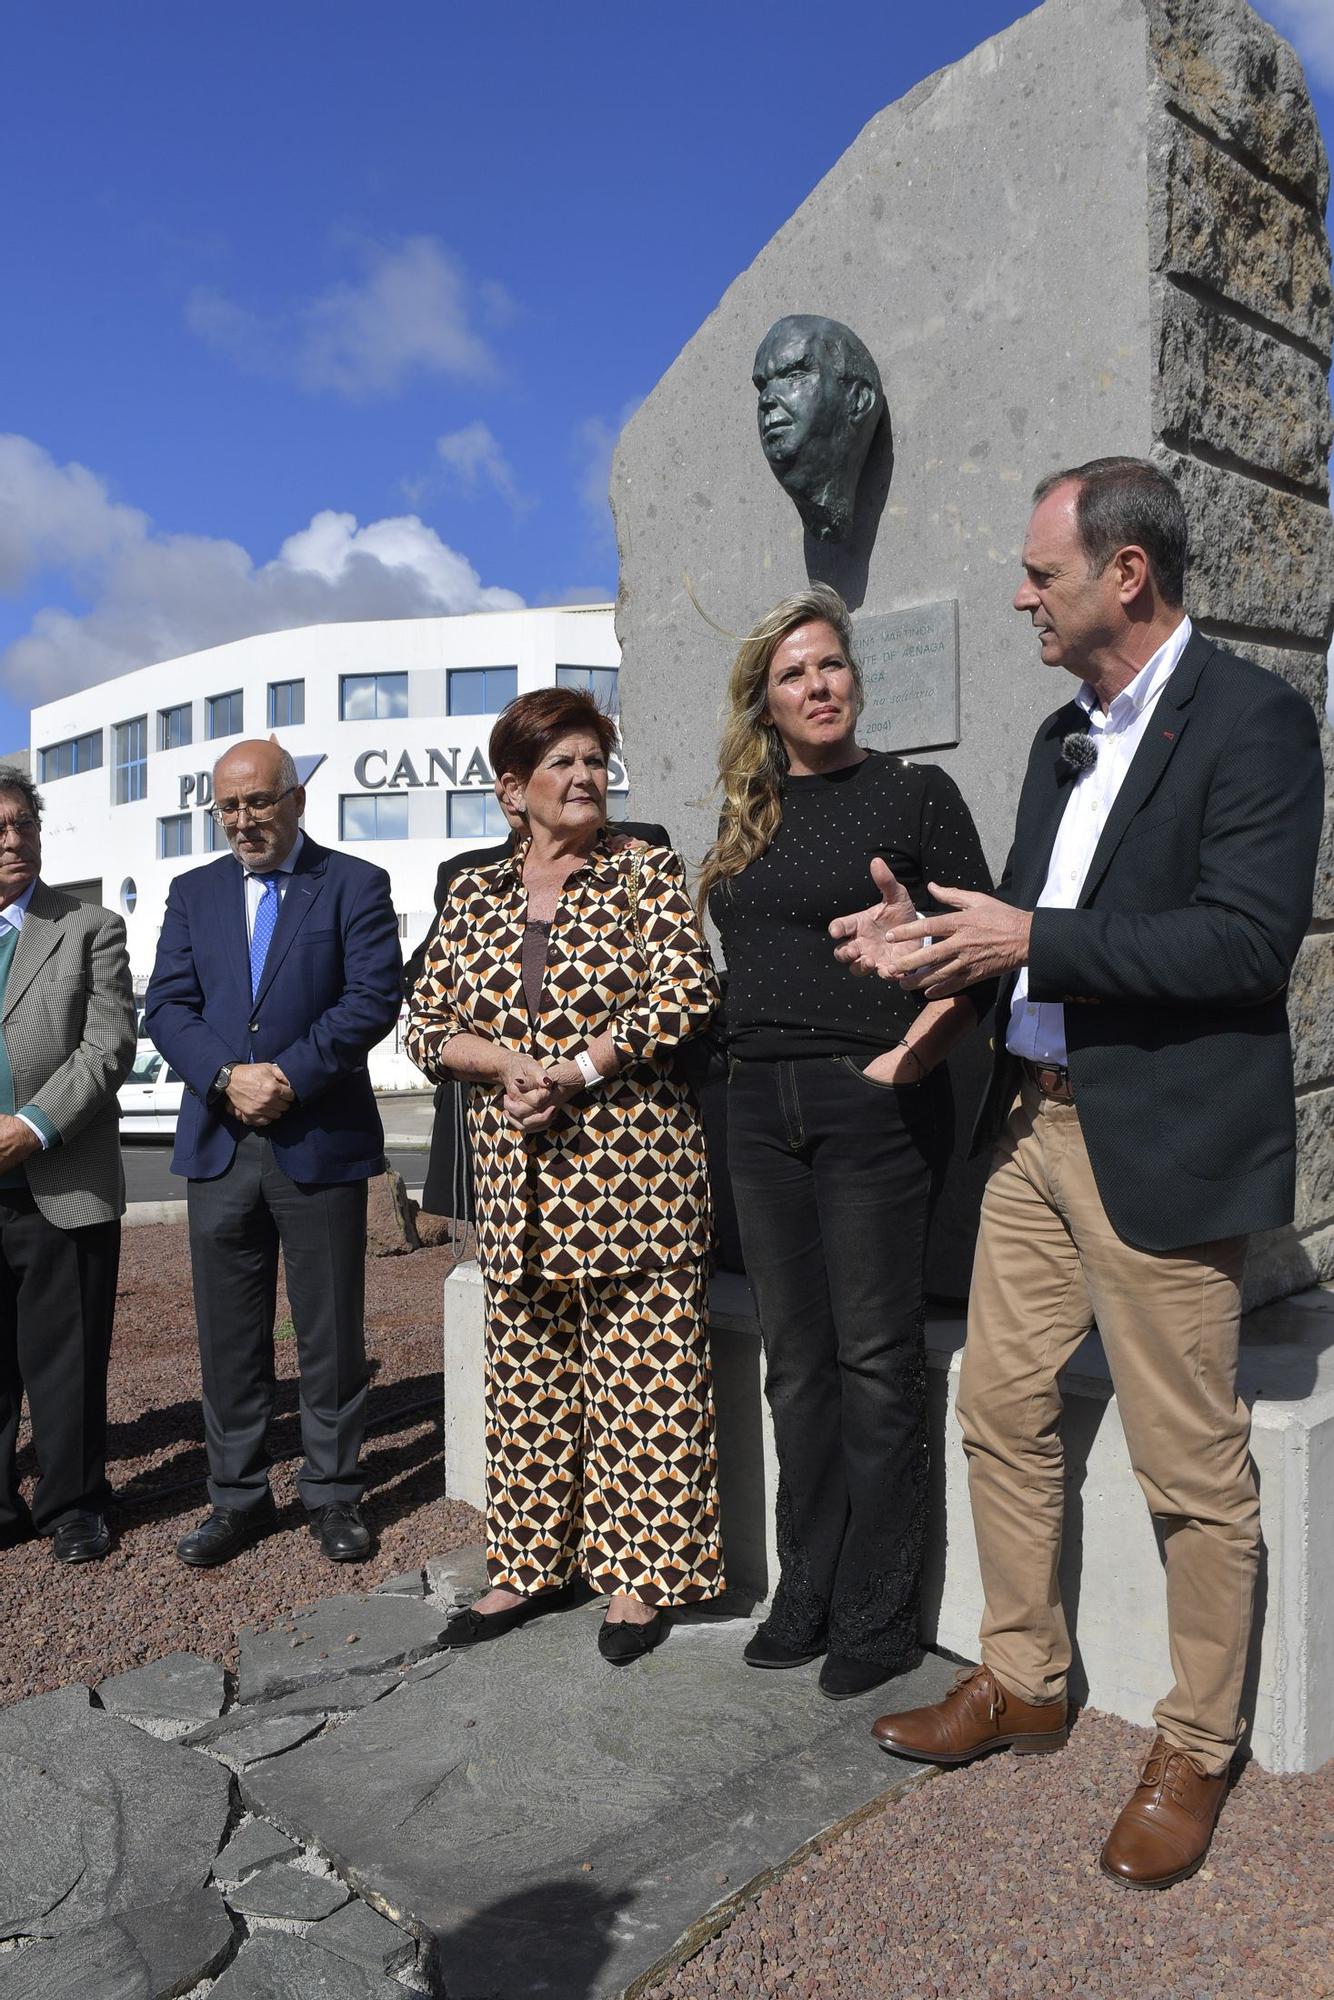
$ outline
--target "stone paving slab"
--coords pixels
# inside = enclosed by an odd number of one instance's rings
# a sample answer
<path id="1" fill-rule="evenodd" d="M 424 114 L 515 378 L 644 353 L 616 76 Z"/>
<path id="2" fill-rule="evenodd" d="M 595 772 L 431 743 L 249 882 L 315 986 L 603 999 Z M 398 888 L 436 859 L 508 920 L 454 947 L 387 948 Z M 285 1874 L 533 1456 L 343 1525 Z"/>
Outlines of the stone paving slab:
<path id="1" fill-rule="evenodd" d="M 0 1713 L 0 1934 L 54 1936 L 82 1929 L 119 1914 L 204 1887 L 227 1827 L 231 1779 L 217 1764 L 91 1707 L 87 1688 L 76 1686 L 28 1700 Z"/>
<path id="2" fill-rule="evenodd" d="M 316 1922 L 340 1909 L 348 1902 L 350 1892 L 342 1882 L 332 1877 L 287 1864 L 280 1864 L 257 1871 L 228 1895 L 228 1902 L 234 1910 L 246 1917 L 268 1917 L 303 1922 Z"/>
<path id="3" fill-rule="evenodd" d="M 306 1938 L 278 1932 L 266 1932 L 250 1937 L 212 1990 L 208 2000 L 405 2000 L 405 1989 L 398 1981 L 376 1974 L 322 1949 Z"/>
<path id="4" fill-rule="evenodd" d="M 324 1718 L 317 1714 L 276 1716 L 217 1736 L 207 1745 L 208 1753 L 234 1773 L 239 1773 L 264 1760 L 284 1753 L 317 1734 L 324 1726 Z"/>
<path id="5" fill-rule="evenodd" d="M 213 1867 L 214 1879 L 226 1883 L 239 1883 L 258 1869 L 277 1861 L 286 1861 L 297 1853 L 295 1845 L 279 1832 L 262 1821 L 252 1820 L 237 1832 L 218 1856 Z"/>
<path id="6" fill-rule="evenodd" d="M 220 1715 L 226 1702 L 226 1679 L 222 1668 L 214 1662 L 187 1652 L 175 1652 L 156 1662 L 107 1678 L 94 1690 L 104 1709 L 130 1720 L 145 1720 L 173 1724 L 198 1725 Z"/>
<path id="7" fill-rule="evenodd" d="M 763 1675 L 745 1666 L 740 1651 L 754 1620 L 699 1618 L 680 1621 L 657 1653 L 627 1669 L 610 1668 L 595 1652 L 601 1604 L 536 1620 L 504 1640 L 459 1653 L 449 1671 L 408 1683 L 330 1734 L 246 1772 L 239 1782 L 246 1803 L 328 1857 L 350 1883 L 437 1944 L 450 2000 L 495 1993 L 572 2000 L 613 1993 L 660 1958 L 712 1905 L 905 1777 L 911 1766 L 889 1765 L 866 1732 L 881 1709 L 936 1699 L 954 1678 L 954 1665 L 931 1655 L 916 1672 L 857 1700 L 832 1704 L 817 1690 L 817 1666 Z"/>
<path id="8" fill-rule="evenodd" d="M 311 1935 L 320 1947 L 376 1973 L 391 1973 L 413 1963 L 416 1955 L 415 1939 L 362 1901 L 352 1901 L 321 1922 Z"/>
<path id="9" fill-rule="evenodd" d="M 129 1909 L 98 1924 L 37 1944 L 0 1961 L 0 1995 L 5 2000 L 168 2000 L 185 1993 L 220 1968 L 233 1949 L 235 1930 L 219 1895 L 213 1889 L 199 1889 L 170 1902 Z"/>
<path id="10" fill-rule="evenodd" d="M 442 1608 L 393 1595 L 348 1593 L 325 1599 L 303 1615 L 263 1630 L 241 1630 L 237 1701 L 242 1705 L 278 1696 L 343 1676 L 369 1674 L 419 1659 L 436 1648 L 448 1615 Z"/>
<path id="11" fill-rule="evenodd" d="M 352 1712 L 371 1704 L 402 1683 L 405 1674 L 398 1669 L 378 1674 L 346 1675 L 302 1688 L 271 1700 L 234 1707 L 216 1719 L 188 1732 L 180 1741 L 191 1747 L 205 1747 L 238 1731 L 285 1716 L 314 1716 L 322 1720 L 334 1715 Z"/>

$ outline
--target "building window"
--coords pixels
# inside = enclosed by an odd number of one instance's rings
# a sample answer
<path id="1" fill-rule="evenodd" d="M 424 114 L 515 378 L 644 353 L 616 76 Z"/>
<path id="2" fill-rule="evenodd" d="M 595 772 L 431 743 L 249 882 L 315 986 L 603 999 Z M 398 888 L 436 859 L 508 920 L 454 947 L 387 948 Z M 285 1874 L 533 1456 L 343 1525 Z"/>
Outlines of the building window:
<path id="1" fill-rule="evenodd" d="M 158 857 L 164 859 L 172 859 L 190 855 L 192 851 L 192 835 L 191 814 L 183 813 L 158 819 Z"/>
<path id="2" fill-rule="evenodd" d="M 103 739 L 101 730 L 66 740 L 39 751 L 39 781 L 43 783 L 101 767 L 103 759 Z"/>
<path id="3" fill-rule="evenodd" d="M 408 798 L 406 794 L 354 794 L 340 796 L 340 837 L 345 841 L 408 839 Z"/>
<path id="4" fill-rule="evenodd" d="M 241 733 L 243 729 L 243 691 L 237 690 L 207 698 L 206 706 L 207 718 L 207 735 L 210 740 Z"/>
<path id="5" fill-rule="evenodd" d="M 448 836 L 452 838 L 504 839 L 511 830 L 494 792 L 455 791 L 448 794 Z"/>
<path id="6" fill-rule="evenodd" d="M 513 666 L 449 670 L 447 676 L 447 715 L 452 716 L 496 714 L 515 698 L 517 691 L 517 668 Z"/>
<path id="7" fill-rule="evenodd" d="M 619 714 L 618 669 L 558 665 L 556 669 L 556 682 L 558 686 L 574 688 L 590 693 L 603 712 L 613 716 Z"/>
<path id="8" fill-rule="evenodd" d="M 133 878 L 127 877 L 122 883 L 120 891 L 121 906 L 126 915 L 132 915 L 136 907 L 138 896 L 137 886 Z"/>
<path id="9" fill-rule="evenodd" d="M 117 805 L 144 799 L 147 792 L 147 716 L 141 716 L 115 726 L 113 730 L 113 803 Z"/>
<path id="10" fill-rule="evenodd" d="M 227 850 L 229 844 L 225 833 L 213 817 L 211 811 L 207 810 L 203 814 L 203 848 L 205 852 L 213 853 Z"/>
<path id="11" fill-rule="evenodd" d="M 408 716 L 408 673 L 365 674 L 340 676 L 340 716 L 342 720 L 376 720 L 402 718 Z"/>
<path id="12" fill-rule="evenodd" d="M 304 724 L 304 680 L 272 683 L 268 685 L 268 726 L 273 729 Z"/>
<path id="13" fill-rule="evenodd" d="M 158 716 L 158 750 L 170 750 L 188 746 L 192 743 L 192 704 L 188 703 L 160 710 Z"/>

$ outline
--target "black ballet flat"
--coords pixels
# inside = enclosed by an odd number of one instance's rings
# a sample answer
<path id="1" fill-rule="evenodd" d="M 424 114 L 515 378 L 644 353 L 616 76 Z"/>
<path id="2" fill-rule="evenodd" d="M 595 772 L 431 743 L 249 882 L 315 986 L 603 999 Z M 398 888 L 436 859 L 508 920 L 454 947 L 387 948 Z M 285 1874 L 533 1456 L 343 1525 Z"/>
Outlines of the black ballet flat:
<path id="1" fill-rule="evenodd" d="M 521 1626 L 532 1613 L 529 1600 L 523 1600 L 515 1605 L 489 1614 L 479 1614 L 469 1606 L 452 1615 L 441 1636 L 441 1645 L 453 1650 L 461 1650 L 505 1635 Z"/>
<path id="2" fill-rule="evenodd" d="M 658 1645 L 665 1634 L 666 1626 L 663 1610 L 658 1610 L 648 1622 L 636 1624 L 629 1621 L 608 1622 L 605 1618 L 598 1632 L 598 1650 L 604 1660 L 617 1665 L 627 1664 L 645 1655 Z"/>

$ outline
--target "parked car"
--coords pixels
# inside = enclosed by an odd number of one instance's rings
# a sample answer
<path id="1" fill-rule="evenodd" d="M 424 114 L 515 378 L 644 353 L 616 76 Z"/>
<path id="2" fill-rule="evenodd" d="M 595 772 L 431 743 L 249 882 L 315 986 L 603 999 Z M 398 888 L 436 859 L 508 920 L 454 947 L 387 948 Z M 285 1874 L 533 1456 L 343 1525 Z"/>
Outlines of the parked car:
<path id="1" fill-rule="evenodd" d="M 137 1049 L 132 1069 L 118 1092 L 119 1127 L 122 1138 L 140 1136 L 149 1137 L 174 1137 L 183 1091 L 182 1079 L 150 1043 L 141 1042 Z"/>

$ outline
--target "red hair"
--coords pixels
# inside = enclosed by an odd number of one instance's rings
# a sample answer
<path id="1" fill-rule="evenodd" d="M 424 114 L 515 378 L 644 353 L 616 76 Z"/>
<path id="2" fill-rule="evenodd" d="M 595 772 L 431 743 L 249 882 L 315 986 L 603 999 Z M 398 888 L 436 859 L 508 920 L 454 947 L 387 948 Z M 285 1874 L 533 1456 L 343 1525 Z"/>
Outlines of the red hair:
<path id="1" fill-rule="evenodd" d="M 540 689 L 515 697 L 499 715 L 491 733 L 488 749 L 489 760 L 497 779 L 508 772 L 525 781 L 557 741 L 578 731 L 595 736 L 605 757 L 609 758 L 617 742 L 617 727 L 586 691 L 560 686 Z"/>

